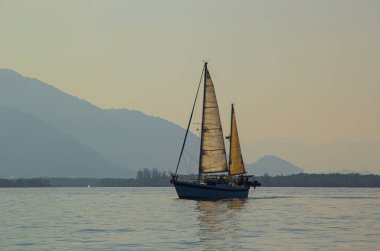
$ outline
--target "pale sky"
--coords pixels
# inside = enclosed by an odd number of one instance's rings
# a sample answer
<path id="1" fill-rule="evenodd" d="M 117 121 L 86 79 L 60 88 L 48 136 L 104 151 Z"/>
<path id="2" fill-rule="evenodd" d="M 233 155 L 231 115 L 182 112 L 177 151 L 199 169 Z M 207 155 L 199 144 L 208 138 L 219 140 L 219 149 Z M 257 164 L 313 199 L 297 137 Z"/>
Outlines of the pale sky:
<path id="1" fill-rule="evenodd" d="M 380 140 L 380 1 L 354 1 L 344 0 L 309 1 L 305 0 L 293 1 L 177 1 L 97 1 L 93 0 L 33 1 L 0 0 L 0 67 L 14 70 L 24 75 L 40 79 L 68 93 L 84 99 L 102 108 L 128 108 L 164 118 L 185 127 L 187 123 L 196 89 L 202 69 L 202 60 L 207 59 L 219 99 L 223 119 L 228 126 L 229 101 L 235 101 L 239 133 L 243 142 L 276 138 L 284 138 L 312 144 L 342 140 Z"/>

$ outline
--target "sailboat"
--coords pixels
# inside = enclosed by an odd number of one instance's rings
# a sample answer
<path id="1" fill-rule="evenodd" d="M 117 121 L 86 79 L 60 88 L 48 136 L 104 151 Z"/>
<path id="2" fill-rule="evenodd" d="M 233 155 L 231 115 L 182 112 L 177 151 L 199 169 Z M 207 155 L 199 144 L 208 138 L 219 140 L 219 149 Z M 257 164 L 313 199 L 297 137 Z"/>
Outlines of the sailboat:
<path id="1" fill-rule="evenodd" d="M 180 154 L 175 173 L 171 174 L 171 182 L 175 188 L 179 198 L 188 199 L 211 200 L 238 198 L 247 198 L 251 186 L 255 188 L 261 185 L 258 181 L 253 180 L 253 175 L 247 175 L 243 160 L 238 133 L 234 105 L 231 105 L 230 135 L 226 139 L 230 140 L 229 153 L 229 161 L 227 165 L 227 159 L 222 127 L 217 99 L 213 82 L 207 67 L 207 63 L 205 61 L 202 74 L 203 80 L 203 92 L 202 115 L 200 142 L 200 153 L 199 160 L 198 177 L 191 181 L 179 180 L 178 169 L 184 149 L 194 111 L 195 106 L 202 81 L 199 82 L 198 88 Z"/>

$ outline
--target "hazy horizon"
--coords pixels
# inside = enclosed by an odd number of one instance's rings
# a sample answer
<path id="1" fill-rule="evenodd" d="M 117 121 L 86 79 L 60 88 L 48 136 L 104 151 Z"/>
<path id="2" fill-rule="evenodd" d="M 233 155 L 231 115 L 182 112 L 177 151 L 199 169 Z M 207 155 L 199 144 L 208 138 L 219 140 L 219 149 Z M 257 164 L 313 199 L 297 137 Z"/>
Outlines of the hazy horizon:
<path id="1" fill-rule="evenodd" d="M 13 116 L 24 113 L 53 125 L 50 129 L 41 125 L 47 131 L 56 129 L 55 135 L 60 132 L 71 135 L 102 155 L 115 164 L 134 169 L 140 167 L 173 167 L 178 156 L 179 149 L 185 130 L 172 122 L 158 117 L 146 115 L 142 112 L 125 109 L 102 109 L 84 100 L 63 92 L 53 86 L 10 70 L 0 70 L 0 108 L 11 107 L 15 109 Z M 265 139 L 267 140 L 242 141 L 243 156 L 246 163 L 255 163 L 266 156 L 273 155 L 281 158 L 303 169 L 308 173 L 344 172 L 379 173 L 380 159 L 378 154 L 380 150 L 380 141 L 340 141 L 311 145 L 288 139 Z M 5 126 L 5 133 L 0 142 L 6 150 L 23 140 L 27 144 L 28 134 L 20 138 L 19 136 L 27 132 L 34 134 L 32 126 L 27 126 L 30 122 L 22 123 L 20 119 L 6 119 L 7 113 L 0 115 L 5 119 L 0 121 L 0 127 Z M 193 157 L 184 162 L 188 164 L 196 159 L 200 141 L 191 136 L 188 141 L 186 152 Z M 199 123 L 193 120 L 191 130 L 199 136 Z M 193 114 L 200 119 L 201 103 Z M 39 142 L 39 146 L 32 149 L 44 149 L 47 143 Z M 34 157 L 40 156 L 45 159 L 46 152 L 42 150 L 42 154 L 37 151 Z M 68 142 L 57 140 L 54 145 L 67 145 Z M 25 127 L 15 134 L 14 129 L 24 126 Z M 87 155 L 83 160 L 91 161 L 92 157 Z M 25 151 L 21 156 L 28 155 L 31 151 Z M 228 134 L 228 125 L 224 130 L 225 135 Z M 74 147 L 76 143 L 66 150 L 69 151 Z M 118 115 L 109 117 L 105 114 L 110 114 Z M 11 136 L 7 145 L 7 136 Z M 55 155 L 54 151 L 46 155 Z M 17 136 L 13 140 L 11 135 Z"/>
<path id="2" fill-rule="evenodd" d="M 380 73 L 377 69 L 380 59 L 380 1 L 196 1 L 188 2 L 166 1 L 72 1 L 49 2 L 43 1 L 23 2 L 2 0 L 0 4 L 0 31 L 3 35 L 0 41 L 0 67 L 14 70 L 26 76 L 36 78 L 53 85 L 63 91 L 84 99 L 102 108 L 128 108 L 164 118 L 185 128 L 202 68 L 202 60 L 208 60 L 211 74 L 216 86 L 224 123 L 228 125 L 229 102 L 236 102 L 239 130 L 243 142 L 249 142 L 281 138 L 313 145 L 330 142 L 380 140 Z"/>

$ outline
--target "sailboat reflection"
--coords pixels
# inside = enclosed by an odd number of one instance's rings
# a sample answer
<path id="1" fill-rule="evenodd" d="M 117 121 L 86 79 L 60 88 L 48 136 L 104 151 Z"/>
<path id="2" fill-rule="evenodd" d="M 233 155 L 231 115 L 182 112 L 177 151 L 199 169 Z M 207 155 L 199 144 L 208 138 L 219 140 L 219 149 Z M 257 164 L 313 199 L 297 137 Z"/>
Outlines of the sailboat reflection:
<path id="1" fill-rule="evenodd" d="M 204 244 L 210 243 L 217 240 L 226 240 L 226 238 L 231 238 L 231 233 L 239 231 L 240 227 L 240 221 L 239 216 L 240 215 L 236 213 L 241 210 L 246 206 L 247 200 L 243 199 L 231 199 L 233 200 L 210 201 L 197 201 L 197 209 L 200 213 L 198 218 L 199 222 L 199 235 L 200 241 Z M 226 248 L 225 245 L 222 249 Z M 215 243 L 212 244 L 215 246 Z"/>

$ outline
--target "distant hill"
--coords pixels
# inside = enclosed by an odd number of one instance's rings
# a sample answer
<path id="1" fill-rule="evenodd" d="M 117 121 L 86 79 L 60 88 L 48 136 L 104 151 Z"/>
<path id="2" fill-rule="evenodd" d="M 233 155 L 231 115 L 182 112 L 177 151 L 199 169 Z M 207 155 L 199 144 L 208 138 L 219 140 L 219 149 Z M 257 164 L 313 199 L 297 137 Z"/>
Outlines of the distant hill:
<path id="1" fill-rule="evenodd" d="M 246 164 L 246 168 L 249 174 L 253 174 L 256 176 L 262 176 L 267 175 L 271 176 L 282 175 L 288 175 L 302 173 L 304 172 L 304 170 L 287 161 L 275 156 L 269 155 L 268 155 L 259 159 L 259 160 L 252 164 Z"/>
<path id="2" fill-rule="evenodd" d="M 355 173 L 364 173 L 368 172 L 376 174 L 380 174 L 380 141 L 339 141 L 314 145 L 309 145 L 295 141 L 283 139 L 274 139 L 251 142 L 244 142 L 243 149 L 245 152 L 244 158 L 246 162 L 254 162 L 263 156 L 268 155 L 274 155 L 287 160 L 303 168 L 308 173 L 327 173 L 336 172 L 336 170 L 342 170 L 347 169 L 351 170 Z"/>
<path id="3" fill-rule="evenodd" d="M 0 177 L 21 177 L 25 178 L 32 177 L 126 177 L 131 175 L 128 171 L 116 166 L 91 149 L 72 137 L 61 132 L 41 120 L 12 108 L 0 106 Z"/>
<path id="4" fill-rule="evenodd" d="M 78 140 L 84 145 L 92 149 L 111 162 L 128 170 L 135 175 L 137 170 L 145 168 L 157 168 L 161 170 L 174 169 L 178 157 L 181 141 L 184 135 L 184 129 L 177 125 L 160 118 L 146 115 L 140 112 L 126 109 L 113 109 L 107 110 L 101 109 L 85 101 L 65 93 L 47 84 L 35 79 L 24 77 L 14 71 L 2 69 L 0 73 L 0 105 L 9 106 L 40 119 L 60 131 Z"/>

